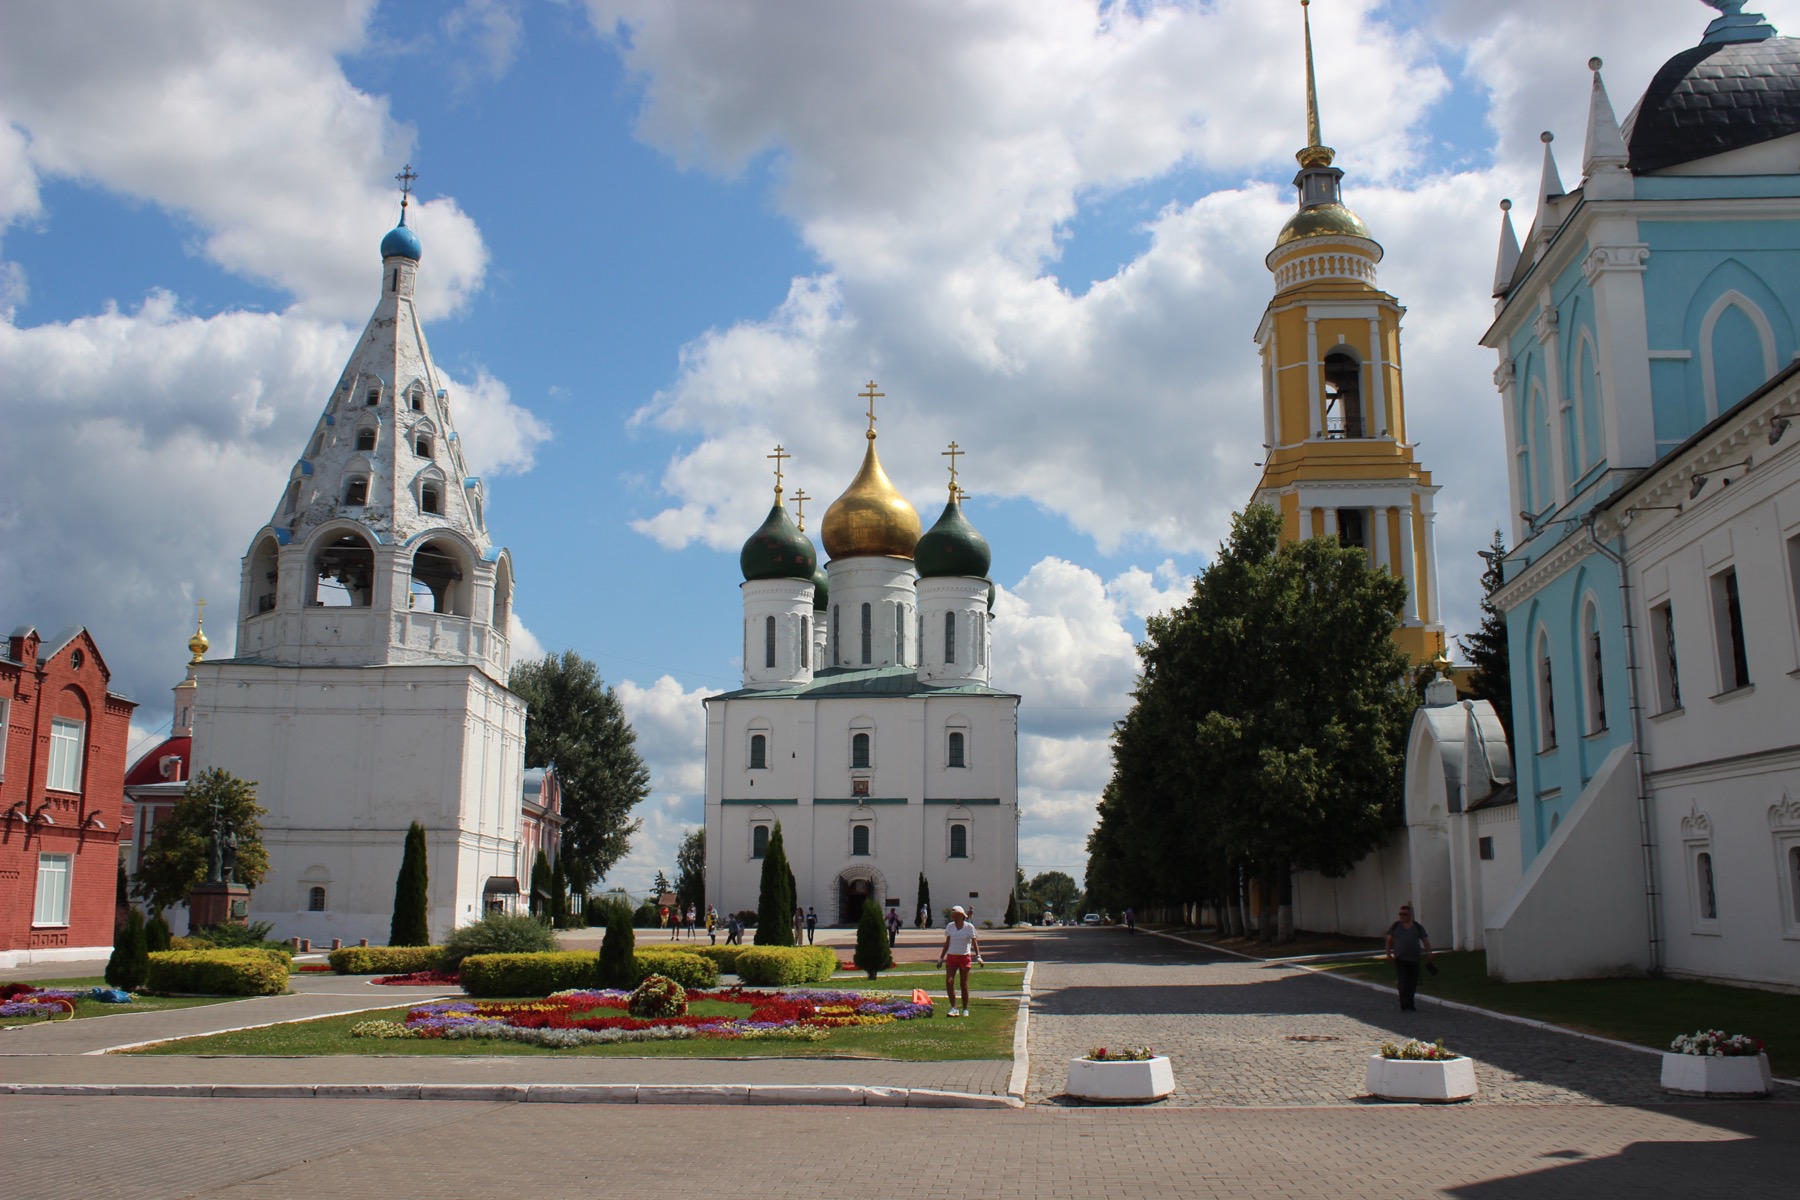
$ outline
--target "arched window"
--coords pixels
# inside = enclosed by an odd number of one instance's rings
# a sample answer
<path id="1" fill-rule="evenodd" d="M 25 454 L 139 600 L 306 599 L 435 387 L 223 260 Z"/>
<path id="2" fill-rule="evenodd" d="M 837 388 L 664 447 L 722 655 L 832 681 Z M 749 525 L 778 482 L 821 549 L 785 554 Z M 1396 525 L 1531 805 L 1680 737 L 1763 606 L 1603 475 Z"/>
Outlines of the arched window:
<path id="1" fill-rule="evenodd" d="M 1789 848 L 1787 859 L 1787 864 L 1789 879 L 1789 888 L 1794 922 L 1800 925 L 1800 845 Z"/>
<path id="2" fill-rule="evenodd" d="M 966 767 L 965 756 L 965 734 L 960 731 L 952 731 L 948 733 L 947 744 L 947 767 L 952 768 L 962 768 Z"/>
<path id="3" fill-rule="evenodd" d="M 430 459 L 433 454 L 433 443 L 431 437 L 427 434 L 423 434 L 416 437 L 414 444 L 415 455 L 421 458 Z"/>
<path id="4" fill-rule="evenodd" d="M 365 402 L 365 406 L 376 406 L 380 403 L 381 395 L 381 389 L 378 385 L 370 388 L 366 393 Z"/>
<path id="5" fill-rule="evenodd" d="M 426 514 L 441 515 L 443 511 L 442 486 L 439 482 L 428 481 L 421 485 L 420 498 L 421 511 Z"/>
<path id="6" fill-rule="evenodd" d="M 840 635 L 840 613 L 839 606 L 833 604 L 830 632 L 830 653 L 833 664 L 842 665 L 843 659 Z"/>
<path id="7" fill-rule="evenodd" d="M 944 661 L 946 665 L 955 663 L 956 627 L 956 614 L 948 610 L 944 615 Z"/>
<path id="8" fill-rule="evenodd" d="M 872 663 L 872 607 L 867 601 L 861 605 L 861 663 L 866 666 Z"/>
<path id="9" fill-rule="evenodd" d="M 906 617 L 905 606 L 896 604 L 894 610 L 894 648 L 896 665 L 905 665 L 906 659 L 905 643 L 906 623 Z"/>
<path id="10" fill-rule="evenodd" d="M 320 548 L 315 555 L 309 600 L 314 605 L 331 606 L 367 607 L 371 604 L 374 573 L 374 553 L 368 541 L 359 534 L 346 533 Z"/>
<path id="11" fill-rule="evenodd" d="M 771 614 L 765 618 L 764 638 L 765 668 L 774 668 L 776 664 L 776 618 Z"/>
<path id="12" fill-rule="evenodd" d="M 301 480 L 296 478 L 290 481 L 283 503 L 283 513 L 291 515 L 296 511 L 301 488 Z"/>
<path id="13" fill-rule="evenodd" d="M 852 838 L 851 855 L 856 856 L 867 856 L 871 853 L 870 848 L 870 826 L 865 823 L 859 823 L 852 826 Z"/>
<path id="14" fill-rule="evenodd" d="M 467 579 L 462 556 L 454 543 L 443 539 L 434 539 L 421 546 L 413 556 L 412 580 L 415 607 L 426 607 L 431 612 L 465 617 L 470 615 L 469 605 L 471 588 Z M 429 594 L 428 604 L 421 598 Z"/>
<path id="15" fill-rule="evenodd" d="M 1541 750 L 1555 749 L 1557 742 L 1553 693 L 1553 672 L 1547 636 L 1540 632 L 1537 645 L 1537 675 L 1536 682 Z"/>
<path id="16" fill-rule="evenodd" d="M 799 652 L 800 656 L 800 665 L 802 669 L 810 669 L 810 647 L 812 636 L 811 616 L 802 616 L 801 622 Z"/>
<path id="17" fill-rule="evenodd" d="M 273 538 L 265 538 L 258 543 L 252 557 L 249 572 L 249 588 L 251 597 L 250 616 L 270 611 L 276 607 L 279 589 L 279 547 Z"/>
<path id="18" fill-rule="evenodd" d="M 326 888 L 322 886 L 314 886 L 309 889 L 308 898 L 308 912 L 325 912 L 327 897 Z"/>
<path id="19" fill-rule="evenodd" d="M 378 433 L 376 426 L 366 425 L 358 428 L 356 435 L 355 447 L 358 452 L 367 452 L 376 450 Z"/>
<path id="20" fill-rule="evenodd" d="M 1327 436 L 1341 438 L 1363 438 L 1364 430 L 1360 391 L 1361 366 L 1353 356 L 1342 352 L 1327 354 L 1324 363 Z"/>
<path id="21" fill-rule="evenodd" d="M 865 732 L 858 732 L 853 735 L 852 742 L 852 769 L 869 769 L 871 764 L 871 739 L 869 734 Z"/>
<path id="22" fill-rule="evenodd" d="M 493 596 L 493 612 L 492 619 L 495 630 L 503 636 L 509 636 L 510 610 L 513 583 L 509 557 L 503 554 L 496 568 Z"/>
<path id="23" fill-rule="evenodd" d="M 1700 919 L 1708 921 L 1717 920 L 1718 914 L 1712 857 L 1709 851 L 1701 851 L 1695 856 L 1696 872 L 1696 896 Z"/>
<path id="24" fill-rule="evenodd" d="M 969 833 L 967 823 L 953 823 L 949 829 L 949 858 L 969 858 Z"/>
<path id="25" fill-rule="evenodd" d="M 1583 635 L 1585 690 L 1587 731 L 1590 735 L 1604 732 L 1608 727 L 1605 700 L 1603 647 L 1596 606 L 1591 599 L 1583 606 Z"/>
<path id="26" fill-rule="evenodd" d="M 346 484 L 343 504 L 347 506 L 363 506 L 367 504 L 368 490 L 368 480 L 366 476 L 352 476 Z"/>
<path id="27" fill-rule="evenodd" d="M 749 769 L 767 769 L 767 738 L 765 734 L 757 733 L 751 736 L 749 750 Z"/>
<path id="28" fill-rule="evenodd" d="M 752 827 L 751 857 L 756 860 L 766 857 L 769 834 L 769 826 L 765 824 L 759 824 Z"/>

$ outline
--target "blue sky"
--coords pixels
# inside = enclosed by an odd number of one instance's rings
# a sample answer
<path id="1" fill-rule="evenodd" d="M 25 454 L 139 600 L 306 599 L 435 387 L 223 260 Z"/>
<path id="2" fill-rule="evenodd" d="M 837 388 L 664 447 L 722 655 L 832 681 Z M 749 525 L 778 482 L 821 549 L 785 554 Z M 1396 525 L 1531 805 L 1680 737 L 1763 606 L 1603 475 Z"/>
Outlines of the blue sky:
<path id="1" fill-rule="evenodd" d="M 942 505 L 942 445 L 961 442 L 968 514 L 995 547 L 997 681 L 1022 693 L 1023 865 L 1077 870 L 1145 615 L 1176 601 L 1252 487 L 1261 431 L 1252 334 L 1270 288 L 1262 258 L 1291 205 L 1292 153 L 1302 142 L 1298 5 L 1256 0 L 1099 6 L 1066 0 L 666 5 L 649 0 L 277 3 L 72 1 L 11 13 L 0 61 L 0 403 L 0 525 L 7 552 L 0 612 L 11 624 L 90 626 L 148 735 L 166 719 L 196 596 L 228 610 L 241 553 L 267 514 L 377 293 L 377 244 L 396 214 L 391 176 L 407 161 L 420 173 L 421 305 L 435 357 L 457 382 L 464 447 L 489 485 L 489 527 L 517 562 L 520 646 L 579 650 L 622 692 L 657 778 L 642 840 L 613 882 L 640 887 L 700 816 L 701 696 L 738 680 L 737 548 L 767 510 L 769 447 L 782 440 L 818 516 L 855 473 L 863 381 L 880 380 L 884 463 L 929 524 Z M 1593 53 L 1622 115 L 1662 60 L 1696 41 L 1712 12 L 1691 0 L 1319 1 L 1313 6 L 1326 140 L 1339 149 L 1347 197 L 1387 249 L 1381 282 L 1407 305 L 1405 386 L 1421 457 L 1441 483 L 1439 552 L 1452 632 L 1475 623 L 1479 548 L 1506 514 L 1503 456 L 1485 327 L 1500 196 L 1531 219 L 1543 127 L 1554 129 L 1564 179 L 1577 180 Z M 1756 4 L 1780 27 L 1800 29 L 1800 0 Z"/>

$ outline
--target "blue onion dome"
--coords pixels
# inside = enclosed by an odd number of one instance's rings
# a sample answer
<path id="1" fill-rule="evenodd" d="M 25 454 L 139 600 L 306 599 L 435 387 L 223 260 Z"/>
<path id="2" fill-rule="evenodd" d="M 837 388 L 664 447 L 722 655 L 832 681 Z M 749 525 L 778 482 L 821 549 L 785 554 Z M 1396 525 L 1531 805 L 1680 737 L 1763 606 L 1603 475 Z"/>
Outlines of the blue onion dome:
<path id="1" fill-rule="evenodd" d="M 813 608 L 821 613 L 827 609 L 830 589 L 828 574 L 823 566 L 816 566 L 813 574 L 814 592 Z"/>
<path id="2" fill-rule="evenodd" d="M 421 242 L 415 233 L 405 225 L 403 216 L 402 222 L 388 233 L 382 240 L 380 249 L 382 258 L 401 257 L 416 262 L 421 258 L 422 250 Z"/>
<path id="3" fill-rule="evenodd" d="M 985 577 L 991 564 L 991 551 L 987 542 L 963 515 L 957 499 L 953 494 L 938 521 L 918 540 L 913 556 L 919 577 Z"/>
<path id="4" fill-rule="evenodd" d="M 763 523 L 744 545 L 740 555 L 740 566 L 746 581 L 785 579 L 813 580 L 817 569 L 816 552 L 809 538 L 798 529 L 778 499 Z"/>

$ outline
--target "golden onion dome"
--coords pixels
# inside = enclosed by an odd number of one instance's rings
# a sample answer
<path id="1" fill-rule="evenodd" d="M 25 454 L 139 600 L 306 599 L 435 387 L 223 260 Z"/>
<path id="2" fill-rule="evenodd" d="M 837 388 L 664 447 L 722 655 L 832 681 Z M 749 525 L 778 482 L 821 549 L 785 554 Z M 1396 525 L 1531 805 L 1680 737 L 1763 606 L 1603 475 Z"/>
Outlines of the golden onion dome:
<path id="1" fill-rule="evenodd" d="M 822 524 L 822 543 L 832 560 L 870 556 L 886 556 L 910 559 L 921 534 L 921 522 L 915 509 L 893 485 L 882 468 L 876 450 L 872 432 L 860 471 L 846 490 L 828 508 Z"/>
<path id="2" fill-rule="evenodd" d="M 210 647 L 210 642 L 204 633 L 202 628 L 198 624 L 195 633 L 189 640 L 187 645 L 193 657 L 191 661 L 196 664 L 201 661 L 204 655 Z"/>
<path id="3" fill-rule="evenodd" d="M 1367 227 L 1356 214 L 1340 203 L 1327 203 L 1304 208 L 1294 214 L 1283 227 L 1276 241 L 1277 248 L 1302 239 L 1326 236 L 1351 237 L 1373 240 Z"/>

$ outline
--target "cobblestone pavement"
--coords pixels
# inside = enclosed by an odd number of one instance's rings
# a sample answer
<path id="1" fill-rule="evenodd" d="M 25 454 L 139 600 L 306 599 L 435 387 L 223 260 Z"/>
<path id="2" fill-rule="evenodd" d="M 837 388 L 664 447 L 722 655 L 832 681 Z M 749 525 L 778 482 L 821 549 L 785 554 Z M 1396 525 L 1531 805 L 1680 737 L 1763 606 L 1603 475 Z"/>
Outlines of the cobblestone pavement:
<path id="1" fill-rule="evenodd" d="M 343 1100 L 201 1100 L 0 1096 L 0 1176 L 7 1194 L 42 1200 L 273 1200 L 392 1196 L 720 1194 L 748 1200 L 835 1195 L 854 1188 L 932 1200 L 1308 1196 L 1392 1198 L 1442 1196 L 1495 1200 L 1694 1195 L 1789 1198 L 1800 1153 L 1800 1121 L 1793 1106 L 1737 1104 L 1643 1108 L 1546 1106 L 1123 1110 L 1038 1108 L 995 1112 L 798 1108 L 769 1110 Z M 105 1136 L 70 1136 L 70 1130 L 97 1130 Z"/>
<path id="2" fill-rule="evenodd" d="M 1105 929 L 1040 932 L 1030 1031 L 1028 1103 L 1056 1100 L 1065 1083 L 1066 1061 L 1097 1046 L 1147 1044 L 1170 1056 L 1178 1087 L 1165 1106 L 1322 1105 L 1363 1103 L 1365 1059 L 1383 1040 L 1440 1038 L 1475 1060 L 1482 1107 L 1512 1104 L 1662 1104 L 1671 1100 L 1659 1088 L 1659 1060 L 1653 1055 L 1433 1004 L 1422 990 L 1418 1013 L 1400 1013 L 1394 993 L 1362 987 L 1287 965 L 1246 961 L 1170 938 Z M 1778 1088 L 1776 1105 L 1800 1110 L 1800 1089 Z"/>

